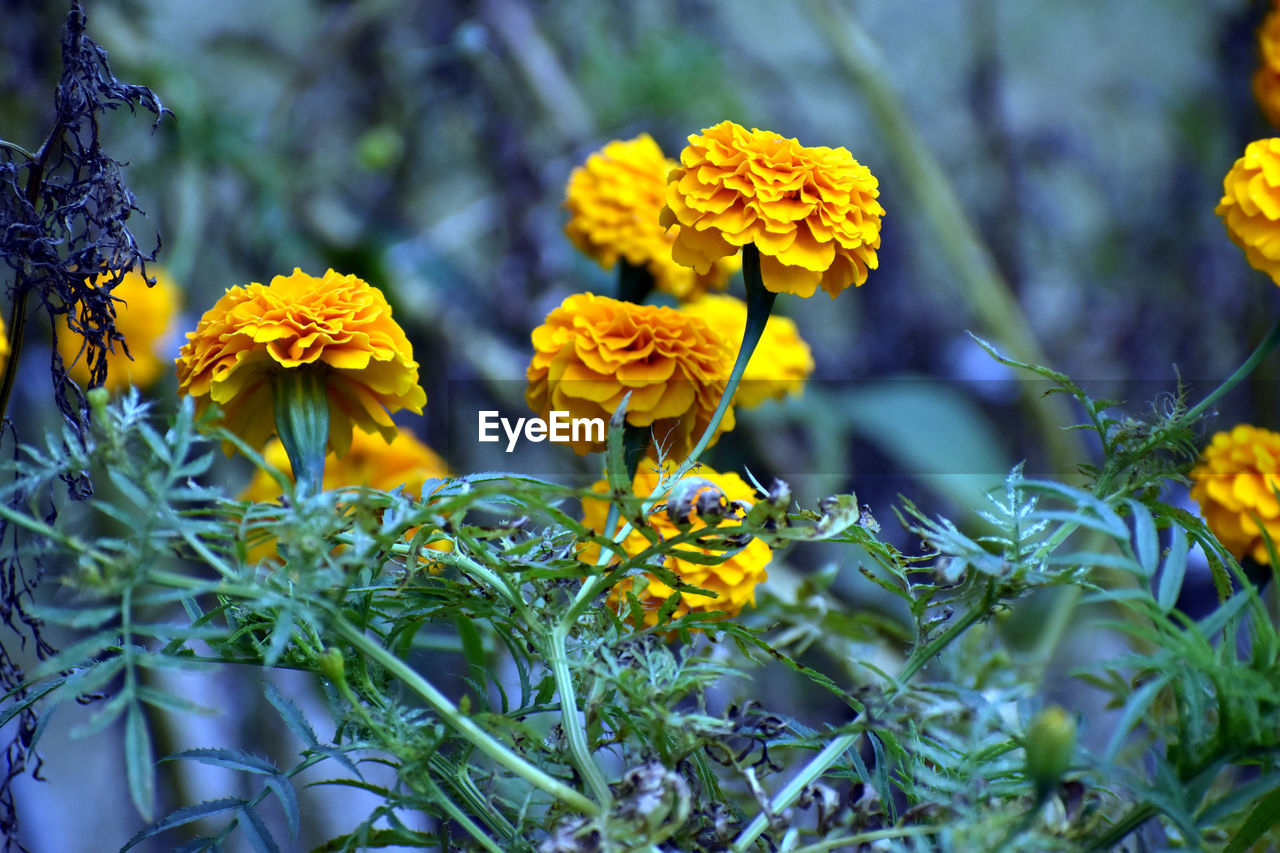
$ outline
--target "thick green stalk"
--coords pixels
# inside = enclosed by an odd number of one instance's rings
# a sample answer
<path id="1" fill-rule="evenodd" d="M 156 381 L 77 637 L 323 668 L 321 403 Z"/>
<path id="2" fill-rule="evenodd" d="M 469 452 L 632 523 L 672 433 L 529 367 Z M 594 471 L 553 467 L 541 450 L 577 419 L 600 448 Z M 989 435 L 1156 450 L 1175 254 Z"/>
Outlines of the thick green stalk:
<path id="1" fill-rule="evenodd" d="M 296 484 L 296 495 L 298 499 L 318 493 L 321 489 L 330 428 L 329 405 L 327 390 L 327 369 L 306 365 L 298 369 L 282 370 L 272 377 L 272 386 L 276 431 L 289 457 Z"/>
<path id="2" fill-rule="evenodd" d="M 588 815 L 600 814 L 600 807 L 574 789 L 551 777 L 500 743 L 471 720 L 429 682 L 404 662 L 342 617 L 334 616 L 333 625 L 335 631 L 360 651 L 383 667 L 426 701 L 443 720 L 466 737 L 478 750 L 515 775 L 557 799 L 566 806 Z"/>
<path id="3" fill-rule="evenodd" d="M 575 766 L 598 802 L 603 805 L 610 802 L 611 796 L 608 784 L 592 754 L 585 729 L 584 720 L 580 719 L 567 652 L 567 638 L 571 623 L 565 620 L 555 626 L 552 632 L 549 658 L 561 705 L 561 727 L 566 737 Z"/>

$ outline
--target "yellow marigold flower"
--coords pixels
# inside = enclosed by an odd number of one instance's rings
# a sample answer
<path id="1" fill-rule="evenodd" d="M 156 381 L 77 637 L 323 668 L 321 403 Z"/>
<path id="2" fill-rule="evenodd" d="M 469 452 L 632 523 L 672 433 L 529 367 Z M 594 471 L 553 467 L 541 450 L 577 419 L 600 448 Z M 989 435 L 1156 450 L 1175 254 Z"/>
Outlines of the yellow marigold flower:
<path id="1" fill-rule="evenodd" d="M 0 374 L 5 369 L 11 350 L 8 331 L 5 325 L 2 317 L 0 317 Z"/>
<path id="2" fill-rule="evenodd" d="M 663 565 L 686 583 L 708 591 L 712 596 L 682 591 L 682 600 L 672 615 L 675 619 L 689 613 L 722 611 L 731 617 L 739 614 L 745 605 L 755 605 L 755 588 L 767 578 L 766 568 L 772 557 L 772 549 L 761 540 L 753 538 L 743 548 L 718 565 L 706 565 L 672 556 L 667 557 Z M 707 488 L 698 490 L 717 489 L 722 495 L 719 506 L 726 516 L 724 524 L 734 526 L 732 501 L 744 501 L 749 505 L 755 498 L 755 491 L 736 473 L 719 473 L 702 465 L 692 476 L 707 481 Z M 676 590 L 646 572 L 647 587 L 641 592 L 637 578 L 626 578 L 610 593 L 609 602 L 615 608 L 621 606 L 625 590 L 634 591 L 644 608 L 646 626 L 655 626 L 659 608 Z M 600 533 L 604 532 L 608 511 L 608 501 L 587 499 L 584 503 L 584 525 Z M 658 473 L 652 466 L 642 463 L 634 478 L 634 494 L 639 497 L 650 497 L 658 482 Z M 666 509 L 649 515 L 649 525 L 664 539 L 678 535 L 680 531 Z M 639 530 L 632 530 L 621 545 L 628 555 L 634 556 L 649 548 L 651 543 Z M 691 502 L 688 520 L 693 531 L 707 526 Z M 599 546 L 592 546 L 581 553 L 582 560 L 595 563 Z M 719 552 L 688 545 L 677 545 L 677 549 L 709 555 Z M 607 481 L 599 481 L 592 490 L 603 494 L 608 492 Z"/>
<path id="3" fill-rule="evenodd" d="M 1225 177 L 1223 196 L 1214 211 L 1224 220 L 1229 237 L 1243 249 L 1250 264 L 1280 282 L 1280 137 L 1251 142 Z"/>
<path id="4" fill-rule="evenodd" d="M 1248 556 L 1265 565 L 1269 562 L 1266 546 L 1262 533 L 1264 529 L 1276 547 L 1280 549 L 1280 503 L 1275 495 L 1280 483 L 1280 433 L 1244 424 L 1229 431 L 1215 434 L 1190 475 L 1193 482 L 1190 494 L 1200 507 L 1202 517 L 1224 546 L 1238 559 Z"/>
<path id="5" fill-rule="evenodd" d="M 351 486 L 363 486 L 381 490 L 390 490 L 403 486 L 406 494 L 416 499 L 420 496 L 426 481 L 450 476 L 448 466 L 438 454 L 408 431 L 400 430 L 389 444 L 373 434 L 354 432 L 348 453 L 340 458 L 331 453 L 327 457 L 322 487 L 327 490 Z M 277 500 L 280 496 L 279 484 L 265 471 L 259 469 L 239 499 L 266 502 Z M 272 440 L 262 451 L 263 459 L 276 468 L 292 477 L 292 465 L 280 440 Z"/>
<path id="6" fill-rule="evenodd" d="M 882 209 L 878 201 L 878 182 L 868 169 L 856 161 L 846 148 L 809 148 L 771 132 L 745 128 L 727 121 L 689 137 L 689 144 L 681 153 L 681 167 L 670 172 L 661 224 L 676 228 L 673 256 L 677 262 L 705 272 L 714 261 L 754 242 L 760 253 L 763 284 L 770 291 L 809 297 L 820 284 L 833 298 L 852 283 L 860 286 L 878 263 Z"/>
<path id="7" fill-rule="evenodd" d="M 734 400 L 736 406 L 753 407 L 768 399 L 779 399 L 789 394 L 799 394 L 815 366 L 809 346 L 800 336 L 795 322 L 786 316 L 770 315 L 760 340 L 746 367 Z M 735 350 L 741 343 L 747 319 L 747 304 L 741 300 L 728 295 L 709 294 L 682 306 L 680 310 L 687 315 L 701 318 Z"/>
<path id="8" fill-rule="evenodd" d="M 701 274 L 672 260 L 673 237 L 658 223 L 666 190 L 667 175 L 678 164 L 665 156 L 655 141 L 647 133 L 630 140 L 609 142 L 601 151 L 591 154 L 585 164 L 574 169 L 567 185 L 564 205 L 571 214 L 564 231 L 576 247 L 607 269 L 613 268 L 621 258 L 636 267 L 648 268 L 656 288 L 684 301 L 710 289 L 724 289 L 730 274 L 741 264 L 737 257 L 721 259 Z"/>
<path id="9" fill-rule="evenodd" d="M 353 427 L 381 434 L 389 443 L 397 431 L 387 412 L 405 408 L 420 414 L 427 397 L 418 383 L 418 363 L 412 359 L 412 347 L 381 292 L 359 278 L 329 270 L 320 278 L 295 270 L 291 276 L 275 276 L 268 287 L 258 283 L 230 288 L 191 332 L 177 359 L 179 390 L 196 398 L 201 409 L 211 401 L 222 406 L 226 426 L 253 446 L 262 446 L 275 430 L 272 377 L 280 372 L 307 367 L 325 369 L 330 422 L 329 448 L 341 457 L 350 446 Z"/>
<path id="10" fill-rule="evenodd" d="M 167 368 L 166 350 L 175 330 L 175 322 L 181 303 L 180 291 L 165 271 L 151 265 L 146 272 L 156 280 L 154 286 L 148 286 L 143 275 L 137 271 L 127 272 L 111 292 L 113 296 L 123 301 L 116 304 L 116 329 L 123 335 L 129 356 L 119 347 L 107 354 L 107 373 L 103 387 L 112 392 L 131 385 L 144 389 L 153 384 Z M 58 334 L 58 348 L 72 379 L 82 386 L 89 384 L 90 370 L 81 350 L 83 341 L 80 335 L 73 333 L 63 318 Z M 99 275 L 93 285 L 100 286 L 109 281 L 110 275 Z"/>
<path id="11" fill-rule="evenodd" d="M 532 409 L 547 420 L 553 410 L 567 412 L 569 418 L 609 418 L 627 392 L 632 394 L 625 413 L 628 424 L 652 428 L 654 440 L 673 458 L 684 459 L 705 430 L 723 395 L 735 352 L 699 318 L 689 317 L 669 307 L 635 304 L 587 293 L 572 295 L 548 315 L 544 324 L 532 331 L 534 354 L 527 371 L 529 385 L 525 397 Z M 578 454 L 604 449 L 604 441 L 590 441 L 585 437 L 569 443 Z M 717 430 L 717 435 L 735 425 L 731 406 Z"/>

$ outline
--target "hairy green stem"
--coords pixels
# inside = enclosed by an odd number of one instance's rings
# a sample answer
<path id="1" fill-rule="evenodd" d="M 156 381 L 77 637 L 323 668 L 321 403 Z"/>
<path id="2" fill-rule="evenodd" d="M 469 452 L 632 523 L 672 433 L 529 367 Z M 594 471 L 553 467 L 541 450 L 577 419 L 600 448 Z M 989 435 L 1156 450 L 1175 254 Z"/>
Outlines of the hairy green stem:
<path id="1" fill-rule="evenodd" d="M 426 701 L 443 720 L 466 737 L 478 750 L 515 775 L 552 796 L 568 807 L 588 815 L 598 815 L 601 808 L 576 790 L 553 778 L 515 753 L 492 737 L 458 709 L 453 703 L 417 672 L 355 626 L 340 616 L 334 616 L 332 624 L 336 632 L 369 658 L 375 661 Z"/>
<path id="2" fill-rule="evenodd" d="M 973 624 L 986 616 L 996 600 L 997 582 L 993 579 L 988 582 L 982 599 L 944 632 L 909 656 L 885 695 L 885 701 L 892 701 L 905 687 L 906 682 Z M 767 813 L 779 814 L 788 807 L 814 782 L 819 778 L 849 749 L 853 747 L 862 733 L 852 732 L 837 736 L 794 777 L 770 802 Z M 743 853 L 768 827 L 767 814 L 761 812 L 741 833 L 730 848 L 735 853 Z"/>

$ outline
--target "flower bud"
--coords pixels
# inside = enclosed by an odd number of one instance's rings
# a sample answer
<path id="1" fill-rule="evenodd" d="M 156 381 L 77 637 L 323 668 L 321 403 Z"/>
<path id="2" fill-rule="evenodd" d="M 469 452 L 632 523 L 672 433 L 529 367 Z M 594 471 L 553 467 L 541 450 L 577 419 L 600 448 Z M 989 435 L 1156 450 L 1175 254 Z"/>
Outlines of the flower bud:
<path id="1" fill-rule="evenodd" d="M 1055 787 L 1070 764 L 1076 740 L 1077 727 L 1074 717 L 1061 707 L 1054 705 L 1044 709 L 1036 716 L 1027 730 L 1025 739 L 1026 769 L 1027 776 L 1035 785 L 1038 796 L 1043 796 Z"/>
<path id="2" fill-rule="evenodd" d="M 344 657 L 340 650 L 328 646 L 320 655 L 318 660 L 321 673 L 334 684 L 342 684 L 345 680 L 345 662 Z"/>

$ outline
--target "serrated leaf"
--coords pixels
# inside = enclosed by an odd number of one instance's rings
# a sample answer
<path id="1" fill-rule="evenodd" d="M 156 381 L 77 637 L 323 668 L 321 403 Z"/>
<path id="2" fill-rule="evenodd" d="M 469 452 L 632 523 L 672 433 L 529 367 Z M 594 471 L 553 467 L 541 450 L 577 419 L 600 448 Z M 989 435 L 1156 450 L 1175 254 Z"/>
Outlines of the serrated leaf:
<path id="1" fill-rule="evenodd" d="M 280 853 L 280 849 L 261 817 L 256 811 L 251 804 L 245 803 L 239 810 L 239 814 L 242 819 L 241 824 L 241 829 L 256 853 Z"/>
<path id="2" fill-rule="evenodd" d="M 188 824 L 198 820 L 228 811 L 237 809 L 244 805 L 245 801 L 239 798 L 228 797 L 204 802 L 175 810 L 134 835 L 122 849 L 121 853 L 134 847 L 141 842 L 170 829 Z"/>
<path id="3" fill-rule="evenodd" d="M 203 764 L 218 766 L 255 774 L 276 775 L 281 771 L 270 761 L 238 750 L 221 748 L 195 748 L 171 754 L 165 757 L 164 761 L 177 760 L 193 760 Z"/>
<path id="4" fill-rule="evenodd" d="M 127 711 L 124 740 L 126 772 L 131 798 L 139 814 L 146 820 L 151 820 L 152 811 L 155 798 L 155 775 L 151 739 L 144 714 L 137 703 L 131 703 Z"/>
<path id="5" fill-rule="evenodd" d="M 1103 753 L 1103 765 L 1112 765 L 1125 739 L 1138 724 L 1152 702 L 1173 676 L 1166 672 L 1137 690 L 1130 698 L 1120 719 L 1113 730 L 1112 735 Z"/>
<path id="6" fill-rule="evenodd" d="M 283 776 L 269 776 L 264 781 L 265 785 L 273 792 L 280 803 L 285 815 L 290 834 L 291 840 L 296 840 L 300 831 L 300 811 L 296 792 L 290 781 Z"/>
<path id="7" fill-rule="evenodd" d="M 1151 512 L 1141 502 L 1130 499 L 1129 504 L 1134 522 L 1134 549 L 1137 560 L 1143 571 L 1143 576 L 1148 578 L 1153 577 L 1158 566 L 1160 554 L 1158 533 Z"/>
<path id="8" fill-rule="evenodd" d="M 1162 569 L 1156 594 L 1157 601 L 1162 609 L 1168 614 L 1175 606 L 1185 578 L 1188 561 L 1188 545 L 1186 531 L 1179 525 L 1173 524 L 1169 551 Z"/>
<path id="9" fill-rule="evenodd" d="M 626 426 L 625 415 L 631 394 L 629 390 L 622 398 L 610 419 L 606 440 L 605 463 L 607 483 L 614 494 L 630 493 L 632 485 L 626 462 Z"/>

